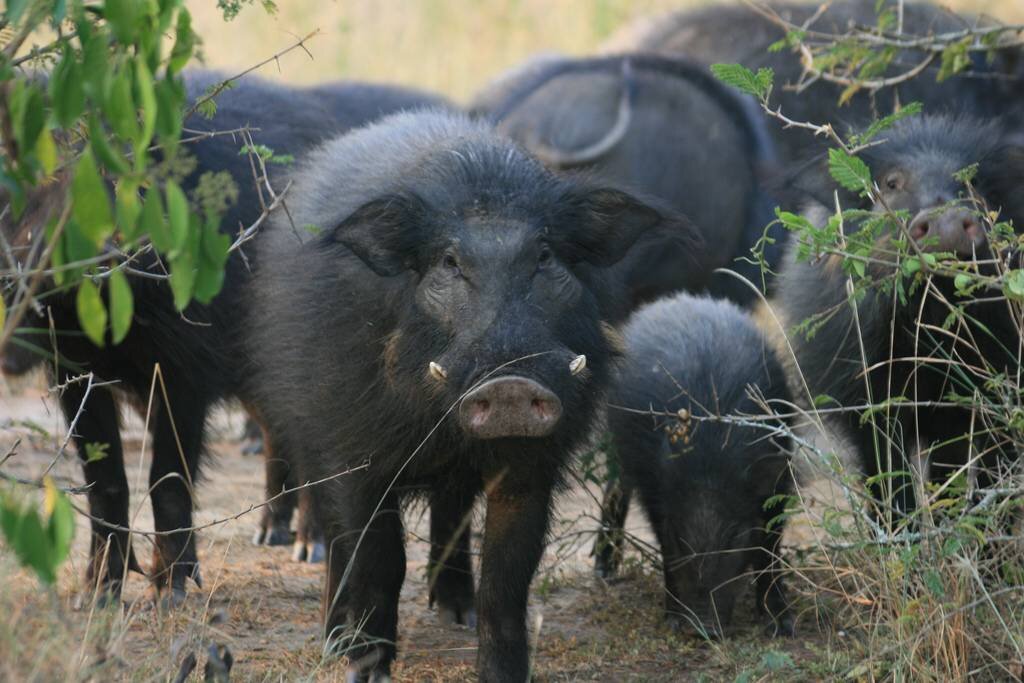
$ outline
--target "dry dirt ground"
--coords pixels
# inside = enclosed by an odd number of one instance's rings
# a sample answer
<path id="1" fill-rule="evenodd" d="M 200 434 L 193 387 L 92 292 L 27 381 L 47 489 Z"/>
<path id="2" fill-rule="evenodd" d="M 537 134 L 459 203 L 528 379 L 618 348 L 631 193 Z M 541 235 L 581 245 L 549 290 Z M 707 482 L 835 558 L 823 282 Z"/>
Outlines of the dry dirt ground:
<path id="1" fill-rule="evenodd" d="M 34 576 L 21 569 L 0 542 L 0 579 L 3 583 L 0 618 L 0 680 L 171 680 L 188 653 L 197 654 L 201 673 L 210 644 L 226 645 L 234 657 L 233 680 L 344 680 L 344 664 L 322 658 L 319 621 L 322 565 L 294 563 L 287 547 L 261 548 L 250 543 L 259 512 L 250 512 L 201 531 L 198 546 L 205 587 L 192 587 L 187 605 L 168 615 L 152 608 L 146 579 L 131 575 L 121 609 L 75 609 L 87 554 L 87 521 L 80 516 L 73 551 L 54 592 L 44 590 Z M 797 638 L 781 640 L 766 638 L 754 614 L 752 597 L 738 607 L 735 633 L 727 642 L 710 644 L 678 637 L 661 623 L 662 596 L 659 577 L 650 565 L 635 559 L 625 577 L 609 584 L 592 577 L 588 555 L 597 507 L 596 488 L 579 485 L 559 498 L 553 538 L 531 592 L 530 612 L 535 678 L 549 681 L 825 680 L 847 669 L 840 631 L 821 626 L 812 602 L 800 598 Z M 441 626 L 428 605 L 425 577 L 427 523 L 422 508 L 406 511 L 408 566 L 400 610 L 400 655 L 393 672 L 397 681 L 474 681 L 475 633 L 463 627 Z M 241 454 L 238 441 L 243 419 L 238 411 L 221 410 L 213 421 L 205 476 L 198 488 L 197 525 L 237 516 L 262 500 L 262 459 Z M 2 474 L 36 480 L 49 464 L 66 430 L 40 380 L 0 389 L 0 454 L 21 438 L 16 454 L 0 467 Z M 142 452 L 142 425 L 134 415 L 126 416 L 126 454 L 132 491 L 133 528 L 152 530 L 152 519 L 145 493 L 149 456 Z M 57 462 L 52 473 L 61 486 L 81 483 L 80 469 L 73 455 Z M 651 540 L 640 513 L 631 513 L 630 528 L 640 539 Z M 147 537 L 135 539 L 141 562 L 147 566 L 149 550 Z M 20 487 L 24 493 L 40 501 L 40 492 Z M 790 538 L 807 533 L 793 526 Z M 73 496 L 75 504 L 85 506 L 84 496 Z"/>

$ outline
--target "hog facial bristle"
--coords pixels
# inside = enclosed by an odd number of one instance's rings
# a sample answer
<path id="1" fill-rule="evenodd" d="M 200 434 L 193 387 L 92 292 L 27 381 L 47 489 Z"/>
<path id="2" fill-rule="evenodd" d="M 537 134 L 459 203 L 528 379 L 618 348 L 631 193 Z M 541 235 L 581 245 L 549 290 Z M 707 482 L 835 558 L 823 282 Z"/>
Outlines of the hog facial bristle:
<path id="1" fill-rule="evenodd" d="M 435 362 L 431 361 L 428 366 L 429 373 L 435 380 L 442 381 L 447 379 L 447 372 L 442 366 Z"/>

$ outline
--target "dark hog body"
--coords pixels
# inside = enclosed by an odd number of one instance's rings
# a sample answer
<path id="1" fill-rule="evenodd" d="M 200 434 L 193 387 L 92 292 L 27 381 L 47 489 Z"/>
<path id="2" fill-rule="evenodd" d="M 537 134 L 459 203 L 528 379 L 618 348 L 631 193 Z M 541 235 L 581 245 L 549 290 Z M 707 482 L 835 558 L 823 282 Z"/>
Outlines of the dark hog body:
<path id="1" fill-rule="evenodd" d="M 18 374 L 46 361 L 53 381 L 60 384 L 80 373 L 93 373 L 97 381 L 115 382 L 116 392 L 144 412 L 154 379 L 154 367 L 161 367 L 150 424 L 155 451 L 149 477 L 156 531 L 151 575 L 159 589 L 170 584 L 172 601 L 183 597 L 186 577 L 198 578 L 198 563 L 191 533 L 166 533 L 192 526 L 192 486 L 199 472 L 206 416 L 213 403 L 232 396 L 244 399 L 240 328 L 247 301 L 241 294 L 248 284 L 255 256 L 250 242 L 228 259 L 223 290 L 209 305 L 191 304 L 182 315 L 175 310 L 167 281 L 130 277 L 136 315 L 128 336 L 119 345 L 94 346 L 80 331 L 73 293 L 55 291 L 41 299 L 42 308 L 23 322 L 23 327 L 43 331 L 17 335 L 3 356 L 4 372 Z M 293 89 L 250 77 L 218 96 L 218 111 L 211 120 L 194 114 L 184 125 L 193 131 L 228 131 L 251 125 L 253 142 L 272 148 L 277 154 L 299 154 L 324 137 L 370 121 L 394 107 L 436 106 L 439 99 L 394 88 L 342 83 L 319 87 L 319 91 Z M 61 404 L 69 423 L 85 403 L 76 425 L 75 442 L 84 460 L 87 443 L 109 444 L 105 459 L 83 464 L 94 517 L 90 578 L 117 595 L 126 567 L 141 571 L 128 545 L 128 494 L 115 393 L 106 387 L 92 389 L 86 398 L 85 384 L 73 382 L 61 393 Z M 202 173 L 226 170 L 238 186 L 240 196 L 222 218 L 221 230 L 233 236 L 256 220 L 262 211 L 249 158 L 240 152 L 245 140 L 238 134 L 213 136 L 187 145 L 197 164 L 182 185 L 189 191 Z M 24 239 L 63 204 L 63 188 L 55 185 L 38 194 L 21 224 L 4 226 L 6 231 Z M 221 78 L 205 71 L 185 75 L 191 102 Z M 268 488 L 271 494 L 280 493 L 288 469 L 279 458 L 268 458 Z M 137 269 L 163 274 L 165 267 L 150 256 L 132 264 Z M 54 365 L 47 318 L 52 317 L 60 363 Z M 273 513 L 278 517 L 291 514 L 291 506 L 277 505 Z"/>
<path id="2" fill-rule="evenodd" d="M 892 112 L 897 101 L 904 104 L 915 101 L 923 103 L 926 113 L 968 113 L 983 118 L 999 117 L 1022 108 L 1024 86 L 1020 48 L 1000 50 L 991 65 L 981 53 L 974 56 L 970 73 L 958 75 L 940 83 L 936 82 L 939 60 L 909 81 L 873 92 L 863 91 L 854 94 L 844 106 L 838 103 L 845 86 L 819 80 L 799 93 L 785 86 L 799 82 L 802 71 L 799 55 L 785 49 L 770 54 L 768 47 L 785 37 L 785 30 L 745 5 L 737 3 L 682 11 L 645 21 L 629 28 L 608 45 L 613 50 L 644 50 L 687 57 L 708 65 L 716 63 L 739 63 L 754 70 L 765 66 L 773 69 L 776 77 L 770 104 L 780 107 L 787 118 L 819 124 L 832 123 L 840 133 L 864 127 L 874 120 Z M 993 24 L 991 20 L 961 17 L 939 6 L 926 3 L 904 4 L 904 29 L 917 37 L 962 30 L 968 26 Z M 810 28 L 827 34 L 846 34 L 852 25 L 868 27 L 878 24 L 874 0 L 851 0 L 832 3 Z M 791 161 L 803 159 L 809 149 L 820 150 L 827 142 L 812 137 L 806 130 L 783 128 L 780 122 L 770 121 L 768 127 L 785 159 Z M 771 3 L 771 7 L 787 21 L 800 26 L 820 9 L 815 3 Z M 906 72 L 928 57 L 925 52 L 908 50 L 898 55 L 889 75 Z M 884 8 L 894 8 L 895 2 L 885 2 Z"/>
<path id="3" fill-rule="evenodd" d="M 755 106 L 715 80 L 703 65 L 672 58 L 638 54 L 612 57 L 576 59 L 541 57 L 498 80 L 478 96 L 471 110 L 493 121 L 500 131 L 519 141 L 554 169 L 582 169 L 665 202 L 697 225 L 707 247 L 698 270 L 680 267 L 684 256 L 666 249 L 659 235 L 651 234 L 618 268 L 623 272 L 631 293 L 631 308 L 674 291 L 703 289 L 746 306 L 758 297 L 751 288 L 728 274 L 712 275 L 716 268 L 734 269 L 761 289 L 762 279 L 759 267 L 736 258 L 747 257 L 774 217 L 774 201 L 761 178 L 774 164 L 775 149 Z"/>
<path id="4" fill-rule="evenodd" d="M 779 550 L 784 524 L 771 521 L 784 511 L 784 501 L 764 506 L 772 496 L 792 493 L 793 482 L 789 467 L 790 438 L 778 430 L 785 427 L 783 419 L 765 420 L 765 407 L 750 395 L 762 397 L 770 411 L 788 412 L 791 400 L 782 368 L 767 342 L 747 314 L 731 303 L 682 293 L 641 308 L 625 326 L 626 358 L 615 378 L 609 397 L 610 456 L 620 464 L 620 481 L 610 483 L 603 506 L 602 525 L 595 548 L 597 574 L 606 577 L 616 573 L 623 548 L 623 528 L 631 497 L 637 495 L 661 547 L 666 594 L 666 615 L 676 626 L 706 636 L 721 636 L 729 626 L 737 597 L 742 594 L 751 576 L 756 577 L 756 600 L 760 611 L 768 617 L 770 632 L 792 635 L 793 627 L 780 570 Z M 698 419 L 711 416 L 748 417 L 756 426 Z"/>
<path id="5" fill-rule="evenodd" d="M 803 333 L 790 335 L 799 368 L 812 396 L 828 395 L 845 407 L 876 405 L 899 395 L 913 402 L 948 402 L 950 393 L 971 397 L 976 389 L 999 404 L 1009 399 L 987 385 L 990 375 L 1005 371 L 1014 378 L 1019 367 L 1020 324 L 998 292 L 982 291 L 967 300 L 957 294 L 950 278 L 937 276 L 916 287 L 902 303 L 890 290 L 871 286 L 856 303 L 856 318 L 847 296 L 847 278 L 839 256 L 827 256 L 799 263 L 791 253 L 781 277 L 777 303 L 792 326 L 817 315 L 828 317 L 809 340 Z M 983 224 L 965 202 L 949 207 L 965 190 L 952 173 L 979 162 L 974 187 L 990 209 L 1001 210 L 1000 220 L 1012 221 L 1018 233 L 1024 221 L 1021 187 L 1024 177 L 1024 149 L 1006 145 L 998 126 L 967 118 L 925 117 L 908 120 L 885 134 L 889 141 L 862 154 L 888 206 L 909 212 L 909 235 L 927 251 L 954 252 L 961 260 L 1007 258 L 989 252 Z M 988 473 L 1015 459 L 998 425 L 988 424 L 972 398 L 962 407 L 891 407 L 862 422 L 862 408 L 844 414 L 839 425 L 853 440 L 866 475 L 907 471 L 923 465 L 925 477 L 937 482 L 967 463 L 971 453 L 981 454 L 979 485 L 984 485 Z M 910 476 L 891 476 L 892 495 L 876 485 L 873 492 L 897 520 L 916 506 Z M 867 272 L 878 283 L 895 273 L 888 236 L 882 236 Z M 963 304 L 965 318 L 943 333 L 953 305 Z M 843 207 L 879 210 L 870 201 L 844 196 Z M 994 274 L 993 264 L 978 263 L 981 273 Z M 834 188 L 823 188 L 820 196 L 830 196 Z M 821 168 L 817 178 L 827 177 Z"/>
<path id="6" fill-rule="evenodd" d="M 264 259 L 252 293 L 261 302 L 248 337 L 255 386 L 277 448 L 294 454 L 303 480 L 323 482 L 314 488 L 314 503 L 328 543 L 328 575 L 323 596 L 327 636 L 351 658 L 350 677 L 384 679 L 395 656 L 398 599 L 406 568 L 400 504 L 414 495 L 428 498 L 431 518 L 431 600 L 443 618 L 478 625 L 480 680 L 522 681 L 529 672 L 525 614 L 529 585 L 544 549 L 553 490 L 560 486 L 573 450 L 587 437 L 601 404 L 619 339 L 606 319 L 623 305 L 612 264 L 623 257 L 640 234 L 674 218 L 614 189 L 552 175 L 537 161 L 484 124 L 439 112 L 398 116 L 330 142 L 309 156 L 296 175 L 291 211 L 297 225 L 316 226 L 298 237 L 280 221 L 259 249 L 276 255 Z M 473 589 L 467 516 L 482 492 L 487 502 L 478 592 Z M 356 628 L 370 642 L 346 640 Z"/>

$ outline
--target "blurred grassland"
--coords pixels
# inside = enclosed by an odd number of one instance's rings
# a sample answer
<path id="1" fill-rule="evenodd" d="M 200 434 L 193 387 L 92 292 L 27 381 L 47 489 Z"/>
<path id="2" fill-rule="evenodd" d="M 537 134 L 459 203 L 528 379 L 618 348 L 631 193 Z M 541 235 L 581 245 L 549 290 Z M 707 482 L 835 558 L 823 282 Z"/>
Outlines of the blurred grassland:
<path id="1" fill-rule="evenodd" d="M 213 0 L 189 0 L 195 28 L 204 39 L 203 53 L 208 67 L 236 72 L 264 60 L 317 28 L 320 33 L 306 44 L 312 58 L 300 49 L 281 57 L 278 67 L 270 63 L 259 71 L 261 75 L 294 83 L 306 83 L 336 79 L 371 80 L 409 85 L 440 92 L 463 102 L 490 79 L 541 51 L 586 55 L 623 25 L 639 17 L 708 4 L 701 0 L 277 0 L 278 12 L 269 16 L 257 3 L 243 10 L 235 20 L 225 23 Z M 960 12 L 983 12 L 1007 22 L 1024 23 L 1024 0 L 954 0 L 942 4 Z"/>

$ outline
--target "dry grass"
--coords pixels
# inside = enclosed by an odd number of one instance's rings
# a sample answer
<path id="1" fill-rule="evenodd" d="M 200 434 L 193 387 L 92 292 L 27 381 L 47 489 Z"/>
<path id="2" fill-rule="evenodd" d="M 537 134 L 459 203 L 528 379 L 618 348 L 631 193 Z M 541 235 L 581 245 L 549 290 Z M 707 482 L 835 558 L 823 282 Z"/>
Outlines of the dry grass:
<path id="1" fill-rule="evenodd" d="M 340 78 L 380 81 L 411 85 L 443 93 L 462 102 L 497 74 L 542 51 L 585 55 L 627 21 L 654 13 L 708 4 L 701 0 L 388 0 L 278 0 L 279 12 L 270 18 L 258 7 L 249 7 L 226 28 L 219 13 L 211 0 L 192 0 L 189 4 L 199 34 L 206 37 L 204 52 L 209 66 L 234 71 L 254 64 L 316 28 L 321 34 L 308 44 L 313 59 L 299 51 L 282 58 L 279 69 L 268 65 L 261 74 L 299 84 Z M 945 4 L 954 9 L 987 12 L 1006 21 L 1024 21 L 1024 3 L 1020 0 L 953 0 Z"/>
<path id="2" fill-rule="evenodd" d="M 849 512 L 839 487 L 816 486 L 802 491 L 805 516 L 792 522 L 787 538 L 798 604 L 798 638 L 784 642 L 766 640 L 746 608 L 738 636 L 719 645 L 680 640 L 660 624 L 661 577 L 639 560 L 625 579 L 609 587 L 589 577 L 588 538 L 578 533 L 596 511 L 590 494 L 579 489 L 560 509 L 559 541 L 552 543 L 531 598 L 531 623 L 541 616 L 536 665 L 540 680 L 829 680 L 838 678 L 946 680 L 966 678 L 971 671 L 993 680 L 1022 672 L 1012 661 L 1013 647 L 1022 648 L 1024 606 L 1018 592 L 996 595 L 975 581 L 976 554 L 926 554 L 910 563 L 860 547 L 838 553 L 822 519 Z M 40 590 L 38 582 L 0 552 L 0 680 L 168 680 L 189 651 L 201 656 L 211 642 L 231 647 L 239 680 L 344 680 L 344 665 L 320 661 L 319 596 L 321 568 L 289 563 L 286 549 L 256 549 L 248 544 L 256 515 L 204 531 L 199 548 L 207 583 L 182 610 L 168 617 L 148 608 L 145 581 L 133 576 L 126 592 L 127 610 L 74 611 L 86 555 L 87 526 L 80 520 L 75 547 L 54 594 Z M 542 50 L 581 54 L 592 50 L 622 24 L 640 15 L 699 4 L 688 0 L 510 0 L 506 1 L 280 0 L 277 17 L 251 7 L 226 27 L 210 0 L 191 2 L 208 65 L 232 71 L 251 66 L 317 27 L 322 33 L 307 45 L 314 59 L 298 50 L 261 70 L 262 75 L 302 83 L 341 78 L 384 81 L 420 86 L 463 100 L 495 75 Z M 400 680 L 473 681 L 476 635 L 464 629 L 439 627 L 426 605 L 424 523 L 410 521 L 410 564 L 401 606 L 401 657 L 394 671 Z M 222 438 L 214 445 L 220 456 L 200 494 L 199 523 L 233 514 L 261 500 L 262 466 L 258 460 L 241 458 L 236 445 Z M 0 388 L 0 416 L 31 418 L 61 434 L 54 407 L 23 393 L 16 397 Z M 142 486 L 147 461 L 135 440 L 126 442 L 138 527 L 153 528 Z M 53 444 L 45 439 L 27 443 L 4 470 L 36 477 L 49 460 Z M 1008 21 L 1024 21 L 1023 0 L 964 0 L 950 3 L 954 8 L 986 11 Z M 71 457 L 55 470 L 61 481 L 79 482 L 78 464 Z M 992 652 L 1002 668 L 989 668 L 977 653 Z M 17 432 L 0 428 L 0 453 Z M 633 533 L 646 534 L 639 514 L 632 515 Z M 824 477 L 844 485 L 844 476 L 830 472 Z M 938 575 L 936 585 L 922 566 Z"/>

